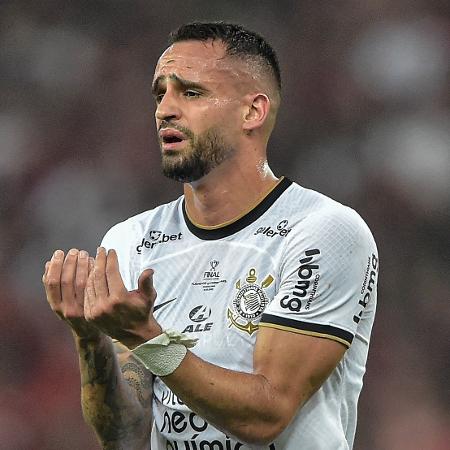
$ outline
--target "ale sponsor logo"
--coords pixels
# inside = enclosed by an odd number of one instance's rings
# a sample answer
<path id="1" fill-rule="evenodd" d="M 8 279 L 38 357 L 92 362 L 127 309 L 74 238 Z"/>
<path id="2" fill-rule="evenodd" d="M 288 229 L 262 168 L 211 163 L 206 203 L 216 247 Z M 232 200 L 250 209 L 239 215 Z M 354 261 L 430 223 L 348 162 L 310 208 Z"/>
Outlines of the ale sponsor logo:
<path id="1" fill-rule="evenodd" d="M 210 307 L 204 305 L 200 305 L 193 308 L 189 313 L 189 319 L 195 324 L 188 324 L 182 332 L 184 333 L 189 332 L 187 333 L 198 332 L 202 332 L 211 331 L 213 324 L 213 322 L 205 322 L 211 317 L 211 311 Z"/>

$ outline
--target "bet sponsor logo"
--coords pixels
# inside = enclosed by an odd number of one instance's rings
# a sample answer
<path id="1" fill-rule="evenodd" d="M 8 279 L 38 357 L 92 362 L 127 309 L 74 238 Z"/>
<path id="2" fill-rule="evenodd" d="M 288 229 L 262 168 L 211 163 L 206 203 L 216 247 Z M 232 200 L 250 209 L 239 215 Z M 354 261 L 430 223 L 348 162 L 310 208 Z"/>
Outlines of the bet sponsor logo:
<path id="1" fill-rule="evenodd" d="M 288 228 L 288 222 L 287 220 L 283 220 L 278 223 L 278 224 L 275 230 L 270 226 L 263 227 L 259 227 L 255 232 L 254 235 L 262 234 L 263 235 L 272 238 L 276 236 L 285 237 L 289 234 L 292 228 Z"/>
<path id="2" fill-rule="evenodd" d="M 199 281 L 192 282 L 192 285 L 195 286 L 201 287 L 204 292 L 213 291 L 220 285 L 228 281 L 222 277 L 218 269 L 219 261 L 215 260 L 211 260 L 209 263 L 209 267 L 205 270 L 204 270 L 202 279 Z"/>
<path id="3" fill-rule="evenodd" d="M 203 305 L 199 305 L 192 309 L 189 314 L 189 318 L 194 324 L 187 325 L 183 331 L 183 333 L 190 332 L 190 333 L 195 332 L 202 332 L 211 331 L 213 324 L 213 322 L 206 322 L 211 315 L 211 309 L 207 306 Z"/>
<path id="4" fill-rule="evenodd" d="M 306 300 L 305 309 L 309 310 L 312 303 L 316 297 L 320 278 L 319 267 L 318 263 L 314 263 L 314 257 L 320 254 L 320 249 L 311 249 L 305 251 L 305 256 L 299 260 L 300 265 L 297 271 L 298 278 L 290 295 L 285 295 L 280 301 L 280 306 L 285 309 L 287 309 L 293 313 L 299 313 L 303 306 L 302 301 Z"/>
<path id="5" fill-rule="evenodd" d="M 237 291 L 236 295 L 232 302 L 231 306 L 227 310 L 227 318 L 229 322 L 229 327 L 233 326 L 241 331 L 252 335 L 259 327 L 259 320 L 269 301 L 268 297 L 265 291 L 272 283 L 274 280 L 273 276 L 269 274 L 260 283 L 257 283 L 258 278 L 255 268 L 250 268 L 243 284 L 240 279 L 234 284 Z"/>
<path id="6" fill-rule="evenodd" d="M 364 280 L 361 289 L 360 293 L 361 297 L 358 302 L 361 308 L 359 314 L 353 316 L 353 321 L 358 324 L 362 316 L 364 310 L 367 306 L 374 293 L 377 281 L 378 267 L 378 258 L 373 253 L 368 259 L 367 266 L 365 271 Z"/>
<path id="7" fill-rule="evenodd" d="M 152 249 L 156 246 L 162 244 L 175 241 L 182 239 L 182 233 L 174 234 L 166 234 L 161 231 L 157 230 L 151 230 L 148 234 L 148 239 L 144 237 L 140 243 L 136 248 L 136 253 L 141 254 L 144 249 Z"/>

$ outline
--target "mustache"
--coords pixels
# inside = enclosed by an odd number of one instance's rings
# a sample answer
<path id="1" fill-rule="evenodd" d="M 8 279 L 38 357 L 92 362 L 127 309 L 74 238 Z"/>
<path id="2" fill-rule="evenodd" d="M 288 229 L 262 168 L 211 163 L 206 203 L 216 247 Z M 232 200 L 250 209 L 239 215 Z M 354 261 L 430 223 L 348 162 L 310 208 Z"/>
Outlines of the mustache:
<path id="1" fill-rule="evenodd" d="M 187 137 L 190 139 L 194 139 L 194 134 L 190 129 L 180 125 L 177 125 L 171 122 L 163 120 L 158 128 L 158 134 L 161 129 L 168 128 L 174 129 L 181 132 L 182 133 Z"/>

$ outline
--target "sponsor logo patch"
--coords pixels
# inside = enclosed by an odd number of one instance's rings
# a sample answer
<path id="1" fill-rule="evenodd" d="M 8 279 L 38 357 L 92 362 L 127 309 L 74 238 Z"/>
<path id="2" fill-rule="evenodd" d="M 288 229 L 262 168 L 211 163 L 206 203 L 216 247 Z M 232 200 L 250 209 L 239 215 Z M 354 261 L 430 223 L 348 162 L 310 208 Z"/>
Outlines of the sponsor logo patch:
<path id="1" fill-rule="evenodd" d="M 189 319 L 195 324 L 188 324 L 182 332 L 200 332 L 211 331 L 213 324 L 213 322 L 206 322 L 211 315 L 211 311 L 210 307 L 204 305 L 200 305 L 193 308 L 189 313 Z"/>
<path id="2" fill-rule="evenodd" d="M 171 409 L 167 409 L 161 417 L 161 434 L 171 437 L 165 440 L 165 448 L 168 450 L 241 450 L 248 447 L 244 444 L 235 440 L 227 435 L 218 436 L 208 440 L 207 435 L 212 432 L 210 424 L 204 419 L 193 412 L 181 411 Z M 257 448 L 272 450 L 276 450 L 275 444 L 271 443 L 266 446 Z M 180 403 L 175 403 L 175 406 L 184 404 L 180 400 Z"/>
<path id="3" fill-rule="evenodd" d="M 319 265 L 313 261 L 315 256 L 320 254 L 320 249 L 311 249 L 305 251 L 305 256 L 299 260 L 300 265 L 297 271 L 298 278 L 294 287 L 289 295 L 285 295 L 280 301 L 280 306 L 285 309 L 287 309 L 293 313 L 299 313 L 303 306 L 302 301 L 307 299 L 305 307 L 306 310 L 310 309 L 311 304 L 316 297 L 320 276 L 319 269 Z"/>
<path id="4" fill-rule="evenodd" d="M 157 245 L 175 241 L 182 239 L 182 233 L 180 232 L 177 234 L 166 234 L 161 231 L 157 230 L 152 230 L 148 232 L 148 240 L 145 236 L 136 248 L 136 253 L 141 254 L 144 249 L 152 249 Z"/>
<path id="5" fill-rule="evenodd" d="M 361 308 L 359 313 L 353 316 L 353 321 L 358 324 L 362 316 L 364 310 L 367 306 L 373 294 L 376 287 L 378 270 L 378 259 L 375 254 L 372 254 L 368 259 L 363 282 L 360 293 L 361 296 L 358 302 Z"/>
<path id="6" fill-rule="evenodd" d="M 283 220 L 278 223 L 278 224 L 275 229 L 270 226 L 266 226 L 260 227 L 255 231 L 254 235 L 258 235 L 261 234 L 266 236 L 272 238 L 276 236 L 285 237 L 289 234 L 292 228 L 289 228 L 288 225 L 289 225 L 287 220 Z"/>

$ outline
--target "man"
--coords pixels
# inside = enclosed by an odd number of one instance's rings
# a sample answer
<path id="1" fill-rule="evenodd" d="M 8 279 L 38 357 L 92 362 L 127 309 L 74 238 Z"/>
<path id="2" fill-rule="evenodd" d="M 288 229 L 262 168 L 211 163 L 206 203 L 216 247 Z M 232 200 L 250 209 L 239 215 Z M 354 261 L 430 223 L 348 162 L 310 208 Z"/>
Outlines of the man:
<path id="1" fill-rule="evenodd" d="M 184 183 L 184 196 L 171 203 L 143 213 L 113 227 L 106 235 L 94 261 L 84 250 L 56 251 L 46 267 L 43 279 L 50 307 L 72 328 L 80 357 L 83 413 L 88 423 L 93 426 L 104 449 L 149 449 L 201 450 L 272 449 L 335 450 L 352 448 L 356 424 L 356 405 L 361 388 L 375 308 L 378 259 L 375 243 L 367 226 L 353 210 L 283 178 L 276 178 L 267 164 L 266 149 L 280 102 L 280 74 L 274 50 L 259 36 L 231 23 L 187 24 L 172 34 L 170 44 L 158 61 L 153 80 L 157 125 L 164 174 Z"/>

